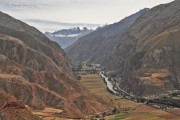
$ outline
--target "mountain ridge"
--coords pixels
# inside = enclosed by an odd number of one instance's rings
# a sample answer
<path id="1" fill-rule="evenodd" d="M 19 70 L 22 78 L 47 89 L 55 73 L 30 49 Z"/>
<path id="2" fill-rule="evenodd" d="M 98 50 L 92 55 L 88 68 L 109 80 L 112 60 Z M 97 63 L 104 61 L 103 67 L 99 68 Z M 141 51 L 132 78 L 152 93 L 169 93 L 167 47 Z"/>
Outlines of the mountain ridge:
<path id="1" fill-rule="evenodd" d="M 129 30 L 127 35 L 117 47 L 114 53 L 114 56 L 112 62 L 117 63 L 114 66 L 111 62 L 108 66 L 109 70 L 114 70 L 110 75 L 116 76 L 117 81 L 120 83 L 120 87 L 129 92 L 133 92 L 133 94 L 140 96 L 149 96 L 163 94 L 169 94 L 175 90 L 179 90 L 178 83 L 179 85 L 178 71 L 178 67 L 174 67 L 179 64 L 177 61 L 179 52 L 177 48 L 179 45 L 178 39 L 179 21 L 178 23 L 179 17 L 179 10 L 178 6 L 180 2 L 176 0 L 176 1 L 166 4 L 160 5 L 153 8 L 148 11 L 140 17 L 138 19 L 134 24 Z"/>
<path id="2" fill-rule="evenodd" d="M 46 32 L 44 33 L 47 37 L 53 41 L 57 42 L 63 49 L 69 46 L 75 42 L 81 37 L 91 33 L 94 30 L 91 30 L 85 27 L 83 27 L 83 29 L 78 28 L 80 27 L 74 27 L 76 28 L 63 29 L 58 31 L 52 32 L 54 33 Z"/>
<path id="3" fill-rule="evenodd" d="M 60 117 L 77 118 L 83 118 L 88 115 L 104 111 L 113 107 L 107 103 L 111 101 L 100 97 L 89 92 L 78 80 L 74 79 L 74 76 L 72 72 L 72 67 L 65 53 L 57 43 L 51 41 L 44 35 L 36 29 L 29 26 L 5 14 L 1 13 L 0 14 L 0 33 L 0 87 L 0 91 L 10 94 L 19 100 L 23 101 L 27 105 L 32 108 L 37 109 L 43 109 L 48 106 L 54 108 L 63 110 L 63 112 L 58 114 Z M 53 48 L 50 46 L 54 44 L 57 45 L 57 48 Z M 26 28 L 24 31 L 20 30 L 20 28 Z M 7 23 L 4 23 L 4 19 L 7 19 Z M 16 31 L 16 26 L 19 26 Z"/>
<path id="4" fill-rule="evenodd" d="M 65 50 L 70 57 L 72 59 L 76 61 L 77 62 L 98 63 L 104 65 L 106 60 L 107 62 L 109 58 L 110 60 L 111 54 L 111 50 L 112 52 L 114 48 L 115 50 L 115 45 L 118 44 L 119 40 L 111 39 L 112 37 L 117 35 L 120 34 L 125 34 L 128 29 L 135 21 L 135 20 L 145 12 L 149 9 L 147 8 L 145 8 L 136 13 L 129 16 L 116 23 L 110 25 L 104 26 L 106 27 L 99 28 L 95 31 L 83 37 L 79 38 L 80 39 L 67 48 Z M 100 61 L 105 58 L 104 62 Z M 82 49 L 85 48 L 87 49 Z M 98 55 L 95 55 L 96 54 Z M 109 55 L 106 55 L 107 54 Z"/>
<path id="5" fill-rule="evenodd" d="M 159 96 L 157 95 L 169 94 L 174 91 L 179 90 L 179 61 L 178 63 L 179 55 L 179 51 L 178 46 L 180 45 L 178 40 L 179 28 L 180 11 L 179 9 L 180 1 L 177 0 L 170 3 L 166 4 L 159 5 L 147 11 L 136 19 L 131 25 L 131 26 L 124 30 L 124 33 L 119 33 L 116 35 L 108 38 L 109 44 L 105 44 L 105 47 L 99 51 L 99 48 L 105 43 L 101 43 L 104 39 L 102 36 L 96 39 L 92 34 L 92 33 L 88 36 L 83 37 L 83 38 L 71 46 L 69 48 L 65 49 L 70 57 L 74 60 L 81 63 L 83 62 L 91 64 L 92 63 L 98 63 L 105 67 L 106 72 L 118 85 L 123 90 L 136 96 L 144 97 Z M 91 47 L 87 46 L 92 43 L 93 43 Z M 88 41 L 85 37 L 89 38 Z M 108 45 L 110 49 L 108 49 Z"/>

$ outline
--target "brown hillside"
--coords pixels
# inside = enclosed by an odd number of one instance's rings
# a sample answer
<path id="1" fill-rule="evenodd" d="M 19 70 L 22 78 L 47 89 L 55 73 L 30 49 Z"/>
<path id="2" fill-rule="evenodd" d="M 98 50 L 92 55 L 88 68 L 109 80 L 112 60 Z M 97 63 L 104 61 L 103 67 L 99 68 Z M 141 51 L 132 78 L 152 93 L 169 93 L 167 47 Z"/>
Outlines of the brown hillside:
<path id="1" fill-rule="evenodd" d="M 0 91 L 0 118 L 2 120 L 15 120 L 19 119 L 24 120 L 39 120 L 41 119 L 31 113 L 24 105 L 22 102 L 23 101 L 17 101 L 16 98 L 11 95 L 6 93 L 2 91 Z"/>
<path id="2" fill-rule="evenodd" d="M 131 25 L 122 31 L 112 36 L 108 36 L 111 32 L 107 33 L 109 25 L 103 28 L 105 29 L 100 29 L 88 35 L 81 38 L 73 45 L 66 49 L 71 58 L 79 62 L 98 63 L 105 67 L 108 74 L 116 80 L 121 88 L 129 93 L 140 96 L 150 96 L 162 94 L 167 94 L 175 90 L 180 90 L 180 79 L 179 66 L 180 52 L 179 50 L 180 44 L 179 40 L 180 36 L 180 0 L 173 1 L 174 2 L 157 6 L 149 10 L 135 19 L 135 22 L 132 22 Z M 108 37 L 107 38 L 103 37 L 101 32 L 104 32 Z M 135 15 L 133 15 L 127 18 L 130 18 Z M 123 26 L 119 26 L 120 29 Z M 128 19 L 123 19 L 128 21 Z M 126 25 L 125 23 L 122 25 Z M 117 24 L 114 25 L 118 26 Z M 113 29 L 116 30 L 116 28 Z"/>
<path id="3" fill-rule="evenodd" d="M 45 43 L 49 46 L 54 49 L 60 53 L 64 56 L 66 56 L 65 53 L 57 43 L 50 40 L 42 33 L 38 30 L 32 26 L 30 26 L 27 24 L 8 15 L 0 11 L 0 25 L 14 30 L 19 31 L 25 32 L 31 35 L 41 41 Z"/>
<path id="4" fill-rule="evenodd" d="M 126 37 L 117 47 L 115 51 L 113 59 L 109 65 L 108 69 L 114 71 L 112 75 L 115 76 L 116 74 L 116 79 L 119 80 L 120 85 L 125 91 L 132 92 L 136 95 L 142 96 L 163 94 L 167 94 L 173 90 L 179 89 L 180 82 L 179 75 L 180 75 L 179 70 L 179 59 L 180 50 L 179 52 L 180 40 L 179 42 L 180 34 L 180 11 L 179 4 L 180 6 L 180 1 L 177 0 L 171 3 L 157 6 L 148 11 L 143 15 L 139 18 L 137 20 L 129 31 Z M 117 64 L 111 64 L 115 62 Z"/>
<path id="5" fill-rule="evenodd" d="M 5 25 L 6 26 L 0 26 L 0 88 L 6 92 L 12 94 L 16 98 L 23 101 L 27 105 L 35 109 L 42 109 L 46 107 L 50 107 L 60 109 L 64 111 L 58 114 L 59 117 L 82 118 L 86 115 L 92 114 L 105 111 L 108 109 L 113 110 L 110 104 L 110 101 L 92 94 L 78 81 L 74 79 L 71 69 L 71 65 L 66 57 L 61 53 L 55 50 L 45 43 L 40 40 L 36 37 L 26 31 L 19 31 Z"/>
<path id="6" fill-rule="evenodd" d="M 105 62 L 110 61 L 114 50 L 116 46 L 121 40 L 126 32 L 131 26 L 135 21 L 135 20 L 143 14 L 149 9 L 146 8 L 142 10 L 141 10 L 138 12 L 129 16 L 118 22 L 110 25 L 108 25 L 98 29 L 95 31 L 83 37 L 79 38 L 80 39 L 67 48 L 65 50 L 70 57 L 77 62 L 98 63 L 104 65 L 108 64 Z M 118 36 L 118 39 L 114 39 L 114 36 Z"/>

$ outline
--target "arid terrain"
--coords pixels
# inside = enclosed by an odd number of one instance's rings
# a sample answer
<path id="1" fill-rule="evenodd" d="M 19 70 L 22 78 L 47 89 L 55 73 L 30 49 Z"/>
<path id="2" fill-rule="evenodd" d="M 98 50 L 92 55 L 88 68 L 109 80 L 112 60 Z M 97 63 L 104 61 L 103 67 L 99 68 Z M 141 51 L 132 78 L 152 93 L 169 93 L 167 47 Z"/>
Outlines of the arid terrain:
<path id="1" fill-rule="evenodd" d="M 46 0 L 42 1 L 34 0 L 7 0 L 5 1 L 0 1 L 0 120 L 98 120 L 180 120 L 180 36 L 180 0 L 152 1 L 145 2 L 139 0 L 135 1 L 103 0 L 98 1 L 94 0 Z M 68 28 L 61 29 L 63 26 Z M 34 21 L 34 24 L 28 21 Z M 70 28 L 66 26 L 75 26 Z M 106 21 L 110 21 L 109 25 Z M 41 26 L 40 30 L 36 29 L 40 27 Z M 101 21 L 101 23 L 96 22 Z"/>
<path id="2" fill-rule="evenodd" d="M 16 99 L 21 100 L 22 104 L 27 105 L 33 109 L 38 110 L 42 110 L 45 108 L 50 107 L 50 108 L 62 110 L 62 112 L 58 113 L 57 117 L 76 118 L 83 118 L 87 115 L 105 111 L 108 109 L 113 109 L 109 103 L 110 101 L 96 95 L 92 94 L 78 81 L 75 78 L 72 71 L 72 62 L 58 44 L 50 40 L 43 34 L 35 28 L 28 25 L 4 13 L 0 12 L 0 77 L 0 90 L 6 93 L 8 93 L 15 97 Z"/>

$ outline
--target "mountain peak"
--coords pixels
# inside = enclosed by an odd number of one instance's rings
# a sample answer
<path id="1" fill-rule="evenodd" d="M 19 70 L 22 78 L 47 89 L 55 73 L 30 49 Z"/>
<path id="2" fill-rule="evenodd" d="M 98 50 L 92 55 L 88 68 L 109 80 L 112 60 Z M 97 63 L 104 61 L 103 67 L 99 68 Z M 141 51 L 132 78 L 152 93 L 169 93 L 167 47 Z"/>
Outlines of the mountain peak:
<path id="1" fill-rule="evenodd" d="M 63 29 L 52 33 L 48 32 L 45 33 L 46 36 L 50 39 L 56 42 L 63 48 L 65 48 L 71 45 L 72 44 L 81 37 L 82 37 L 92 32 L 92 30 L 87 29 L 89 28 L 83 27 L 82 29 L 79 27 L 74 27 L 76 28 Z"/>

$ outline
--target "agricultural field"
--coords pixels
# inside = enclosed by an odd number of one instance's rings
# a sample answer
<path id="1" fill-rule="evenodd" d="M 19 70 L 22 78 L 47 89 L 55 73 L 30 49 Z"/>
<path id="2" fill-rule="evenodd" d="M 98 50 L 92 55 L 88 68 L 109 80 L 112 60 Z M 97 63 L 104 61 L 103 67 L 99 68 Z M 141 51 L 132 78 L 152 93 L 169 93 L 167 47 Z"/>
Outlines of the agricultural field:
<path id="1" fill-rule="evenodd" d="M 8 78 L 6 79 L 11 78 L 21 78 L 21 76 L 17 75 L 5 74 L 0 74 L 0 78 Z"/>
<path id="2" fill-rule="evenodd" d="M 103 81 L 98 74 L 91 74 L 87 75 L 81 75 L 81 80 L 80 80 L 84 86 L 86 86 L 91 92 L 96 94 L 99 95 L 107 97 L 117 104 L 117 106 L 121 107 L 122 109 L 125 108 L 129 108 L 133 109 L 137 107 L 138 105 L 139 107 L 139 104 L 133 101 L 132 101 L 125 99 L 121 98 L 123 97 L 116 96 L 112 94 L 107 91 L 106 85 Z"/>
<path id="3" fill-rule="evenodd" d="M 128 110 L 132 110 L 138 107 L 139 106 L 141 105 L 137 103 L 136 102 L 125 99 L 121 98 L 123 97 L 116 96 L 108 92 L 106 88 L 106 84 L 103 81 L 98 74 L 90 74 L 88 75 L 81 75 L 81 80 L 80 80 L 84 86 L 88 88 L 90 91 L 91 92 L 101 96 L 109 98 L 117 109 L 121 109 L 122 111 L 125 110 L 125 111 Z"/>
<path id="4" fill-rule="evenodd" d="M 90 74 L 88 75 L 82 75 L 81 77 L 81 81 L 83 84 L 84 85 L 93 93 L 100 95 L 106 96 L 110 98 L 118 98 L 116 99 L 120 98 L 111 94 L 107 91 L 106 86 L 102 79 L 101 79 L 99 75 L 95 74 Z"/>
<path id="5" fill-rule="evenodd" d="M 177 109 L 169 109 L 168 112 L 175 114 L 180 116 L 180 108 L 175 108 Z"/>
<path id="6" fill-rule="evenodd" d="M 117 114 L 110 116 L 108 116 L 104 119 L 111 120 L 180 120 L 180 116 L 175 115 L 161 110 L 150 107 L 145 105 L 143 105 L 139 106 L 136 110 L 128 111 L 123 113 Z"/>
<path id="7" fill-rule="evenodd" d="M 46 107 L 45 109 L 41 110 L 35 110 L 26 105 L 26 109 L 27 107 L 33 114 L 38 116 L 39 117 L 43 119 L 41 120 L 71 120 L 73 119 L 60 118 L 55 115 L 58 114 L 62 112 L 63 110 L 56 109 L 54 108 Z"/>
<path id="8" fill-rule="evenodd" d="M 180 110 L 173 111 L 170 113 L 166 112 L 162 110 L 153 108 L 146 105 L 140 104 L 133 101 L 128 100 L 118 96 L 116 96 L 108 92 L 105 84 L 98 74 L 89 74 L 87 75 L 81 75 L 81 80 L 80 80 L 82 83 L 84 85 L 93 93 L 107 97 L 111 99 L 115 104 L 115 106 L 122 108 L 123 110 L 125 110 L 120 113 L 108 116 L 103 119 L 110 120 L 180 120 L 180 116 L 176 114 L 172 114 L 173 112 L 176 113 Z"/>

